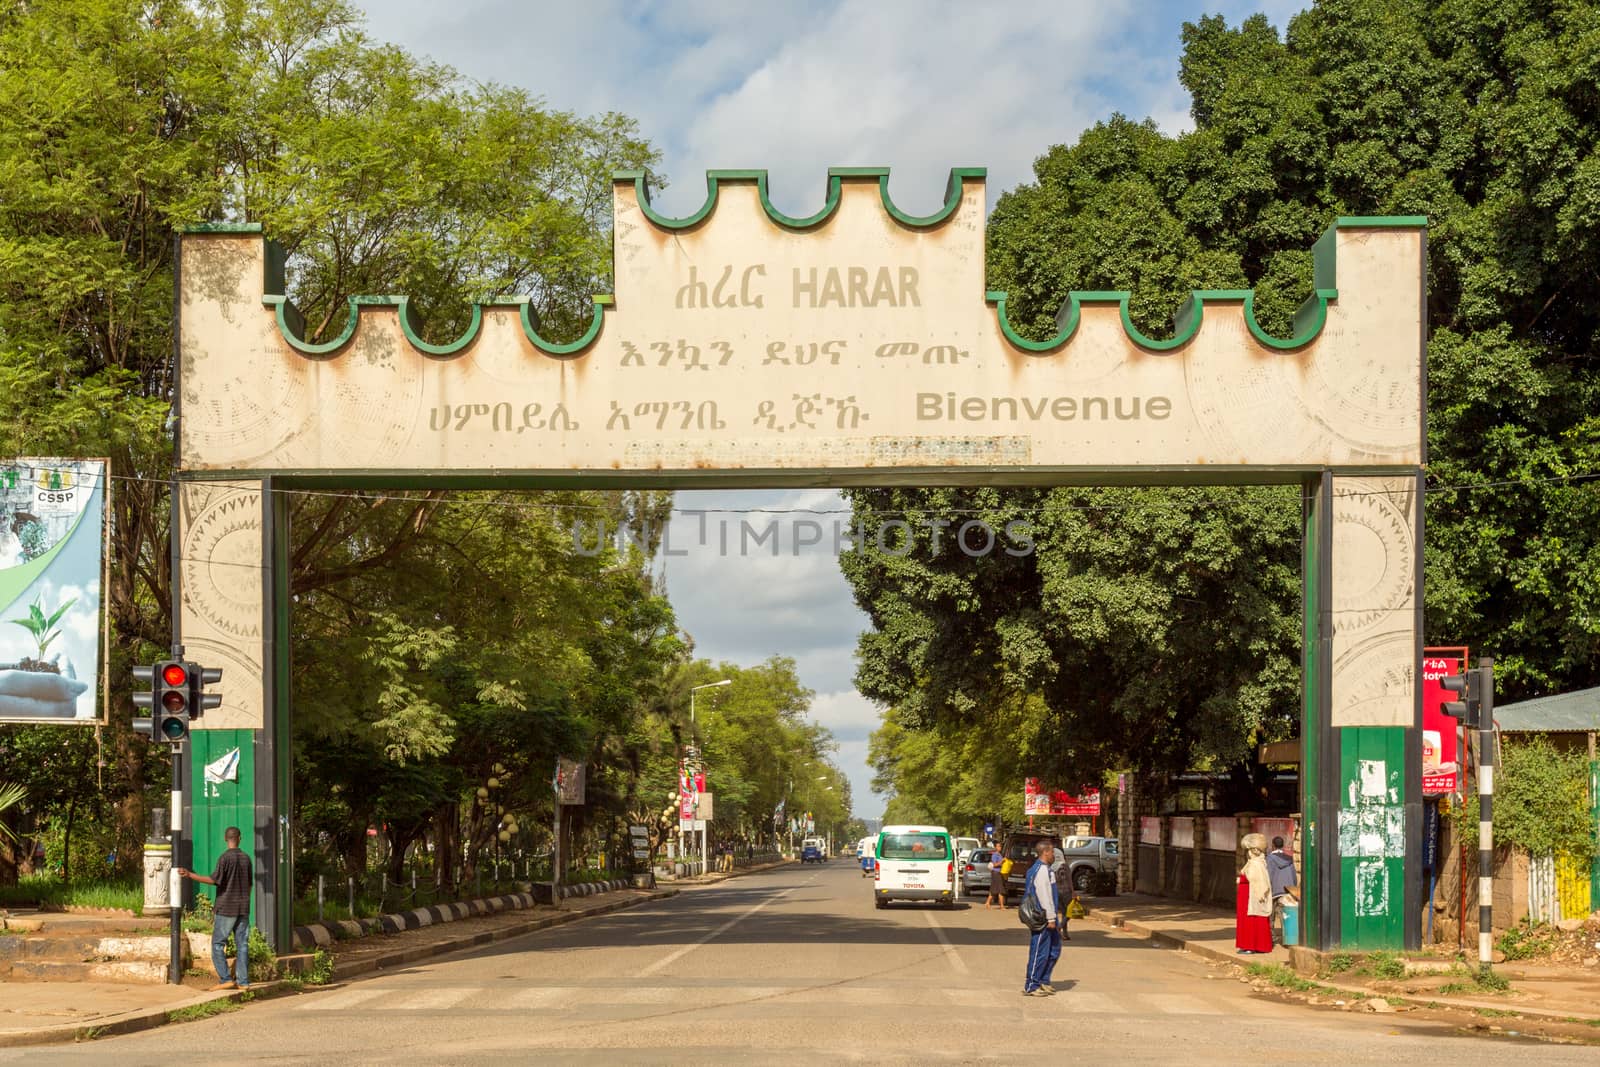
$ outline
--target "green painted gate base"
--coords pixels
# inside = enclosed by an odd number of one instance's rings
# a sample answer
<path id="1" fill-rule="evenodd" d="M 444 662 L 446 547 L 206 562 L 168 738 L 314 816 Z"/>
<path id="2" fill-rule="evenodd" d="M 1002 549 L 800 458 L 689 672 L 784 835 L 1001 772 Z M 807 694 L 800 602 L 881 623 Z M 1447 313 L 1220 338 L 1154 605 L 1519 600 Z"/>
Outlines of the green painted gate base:
<path id="1" fill-rule="evenodd" d="M 263 859 L 257 831 L 254 756 L 256 731 L 245 729 L 229 730 L 192 730 L 188 747 L 186 772 L 190 809 L 184 833 L 190 848 L 193 870 L 209 875 L 226 846 L 223 833 L 230 826 L 239 827 L 242 835 L 241 847 L 251 855 L 257 886 L 262 882 Z M 237 780 L 211 784 L 205 781 L 205 765 L 224 757 L 236 747 L 239 751 Z M 210 886 L 192 883 L 196 892 L 214 898 L 214 889 Z"/>

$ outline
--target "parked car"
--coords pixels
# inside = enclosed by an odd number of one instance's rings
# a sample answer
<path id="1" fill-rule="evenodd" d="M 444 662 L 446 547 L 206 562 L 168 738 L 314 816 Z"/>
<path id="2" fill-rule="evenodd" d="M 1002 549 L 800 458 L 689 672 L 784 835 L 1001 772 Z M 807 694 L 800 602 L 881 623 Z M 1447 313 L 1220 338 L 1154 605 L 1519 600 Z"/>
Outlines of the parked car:
<path id="1" fill-rule="evenodd" d="M 1051 841 L 1059 855 L 1062 849 L 1062 837 L 1053 831 L 1020 829 L 1008 832 L 1001 846 L 1003 854 L 1012 861 L 1012 869 L 1005 879 L 1007 897 L 1020 897 L 1025 891 L 1026 874 L 1036 859 L 1035 848 L 1040 841 Z"/>
<path id="2" fill-rule="evenodd" d="M 1117 838 L 1075 835 L 1066 838 L 1057 848 L 1057 867 L 1064 864 L 1068 868 L 1070 884 L 1078 893 L 1099 893 L 1115 887 L 1117 865 L 1119 856 Z"/>
<path id="3" fill-rule="evenodd" d="M 991 881 L 990 862 L 995 850 L 981 847 L 970 851 L 961 866 L 961 884 L 962 892 L 967 895 L 987 895 Z"/>
<path id="4" fill-rule="evenodd" d="M 961 864 L 965 862 L 968 855 L 975 850 L 982 847 L 982 842 L 977 837 L 954 837 L 953 842 L 956 851 L 957 863 Z"/>

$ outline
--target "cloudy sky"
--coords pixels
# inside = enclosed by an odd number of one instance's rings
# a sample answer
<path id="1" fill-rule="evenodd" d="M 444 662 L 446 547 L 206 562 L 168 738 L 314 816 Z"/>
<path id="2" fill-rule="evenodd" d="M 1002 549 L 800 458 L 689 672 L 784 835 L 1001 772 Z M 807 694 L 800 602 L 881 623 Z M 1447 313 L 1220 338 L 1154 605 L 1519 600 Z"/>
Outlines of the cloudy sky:
<path id="1" fill-rule="evenodd" d="M 673 0 L 651 4 L 606 0 L 558 4 L 505 0 L 368 0 L 372 35 L 453 66 L 469 78 L 523 86 L 560 110 L 628 113 L 663 154 L 661 170 L 671 184 L 656 201 L 669 215 L 691 214 L 704 199 L 703 171 L 714 168 L 767 168 L 776 207 L 796 216 L 821 207 L 827 166 L 890 165 L 892 196 L 909 213 L 928 213 L 941 204 L 950 166 L 987 166 L 990 198 L 1030 177 L 1033 159 L 1114 112 L 1153 119 L 1169 133 L 1188 127 L 1187 98 L 1176 79 L 1182 22 L 1218 12 L 1234 23 L 1259 9 L 1279 28 L 1305 4 L 1294 0 L 1146 0 L 959 2 L 952 0 L 820 0 L 804 3 Z M 852 688 L 853 648 L 864 622 L 828 550 L 771 556 L 769 547 L 723 558 L 715 536 L 698 546 L 699 517 L 679 515 L 676 536 L 689 555 L 662 560 L 677 615 L 705 658 L 751 664 L 777 652 L 797 659 L 803 682 L 815 691 L 814 715 L 839 737 L 838 761 L 852 779 L 857 815 L 877 817 L 883 800 L 870 792 L 865 743 L 879 713 Z M 730 522 L 736 543 L 740 508 L 843 508 L 836 493 L 681 493 L 679 507 L 729 509 L 705 520 Z"/>

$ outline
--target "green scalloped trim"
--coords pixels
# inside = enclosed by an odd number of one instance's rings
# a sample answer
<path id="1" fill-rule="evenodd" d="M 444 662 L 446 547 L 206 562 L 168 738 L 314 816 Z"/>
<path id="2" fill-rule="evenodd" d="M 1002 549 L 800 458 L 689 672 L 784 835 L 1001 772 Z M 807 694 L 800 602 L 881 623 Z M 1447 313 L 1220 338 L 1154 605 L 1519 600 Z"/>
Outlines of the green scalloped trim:
<path id="1" fill-rule="evenodd" d="M 894 205 L 888 189 L 889 167 L 830 167 L 828 173 L 826 201 L 818 212 L 803 218 L 790 216 L 777 209 L 770 200 L 768 171 L 761 169 L 735 170 L 711 170 L 706 172 L 707 196 L 701 206 L 690 215 L 678 218 L 667 217 L 655 210 L 650 201 L 648 173 L 636 169 L 614 172 L 614 182 L 632 182 L 642 213 L 657 227 L 668 230 L 684 230 L 700 225 L 715 211 L 721 184 L 756 183 L 763 210 L 774 223 L 787 230 L 802 231 L 816 227 L 831 217 L 839 205 L 843 180 L 870 177 L 878 182 L 881 201 L 889 215 L 902 225 L 918 229 L 936 226 L 946 221 L 960 204 L 963 181 L 968 178 L 983 178 L 986 174 L 986 168 L 969 167 L 951 168 L 944 205 L 937 211 L 927 216 L 913 216 Z"/>
<path id="2" fill-rule="evenodd" d="M 1030 354 L 1053 353 L 1067 342 L 1078 327 L 1081 303 L 1118 303 L 1124 330 L 1137 345 L 1157 352 L 1174 350 L 1192 339 L 1202 323 L 1205 301 L 1243 301 L 1245 322 L 1252 336 L 1263 345 L 1282 352 L 1298 349 L 1316 338 L 1325 324 L 1328 303 L 1337 299 L 1336 231 L 1347 228 L 1426 228 L 1426 216 L 1338 216 L 1313 245 L 1313 292 L 1294 313 L 1289 339 L 1270 336 L 1255 319 L 1253 290 L 1194 290 L 1174 316 L 1175 337 L 1161 341 L 1146 337 L 1130 322 L 1128 291 L 1072 291 L 1057 313 L 1058 333 L 1047 341 L 1033 341 L 1020 337 L 1009 323 L 1006 292 L 987 291 L 986 302 L 996 305 L 996 315 L 1004 336 L 1016 348 Z"/>
<path id="3" fill-rule="evenodd" d="M 182 227 L 179 232 L 183 234 L 259 234 L 263 232 L 262 224 L 246 222 L 213 222 L 211 223 L 200 223 Z"/>
<path id="4" fill-rule="evenodd" d="M 605 309 L 615 302 L 611 295 L 593 297 L 594 315 L 583 337 L 569 343 L 559 344 L 547 341 L 540 335 L 537 315 L 527 298 L 503 301 L 477 301 L 472 306 L 472 318 L 465 332 L 454 341 L 443 344 L 431 344 L 420 337 L 408 296 L 351 296 L 348 302 L 350 312 L 341 335 L 327 342 L 314 343 L 303 340 L 304 326 L 302 317 L 284 295 L 267 293 L 263 297 L 263 305 L 273 307 L 280 334 L 289 345 L 302 354 L 314 358 L 327 358 L 338 352 L 353 339 L 358 327 L 362 307 L 396 307 L 404 337 L 419 351 L 431 357 L 452 357 L 462 353 L 476 338 L 482 326 L 482 312 L 485 307 L 517 307 L 524 333 L 532 344 L 546 354 L 558 358 L 570 358 L 586 350 L 598 336 L 602 327 Z"/>
<path id="5" fill-rule="evenodd" d="M 1328 301 L 1337 299 L 1337 289 L 1319 287 L 1296 311 L 1293 322 L 1294 334 L 1288 338 L 1273 337 L 1261 327 L 1254 314 L 1254 294 L 1252 290 L 1194 290 L 1174 316 L 1174 336 L 1169 339 L 1153 339 L 1143 334 L 1132 322 L 1129 309 L 1130 292 L 1124 291 L 1072 291 L 1055 317 L 1059 328 L 1056 336 L 1044 341 L 1033 341 L 1021 337 L 1010 324 L 1007 309 L 1007 294 L 1000 291 L 986 292 L 986 301 L 996 305 L 997 318 L 1004 335 L 1013 346 L 1027 353 L 1041 354 L 1054 352 L 1069 341 L 1081 320 L 1081 304 L 1117 303 L 1125 332 L 1134 343 L 1150 351 L 1165 352 L 1179 348 L 1192 340 L 1202 325 L 1205 301 L 1242 303 L 1246 325 L 1253 337 L 1264 346 L 1283 351 L 1300 348 L 1315 338 L 1325 324 Z"/>

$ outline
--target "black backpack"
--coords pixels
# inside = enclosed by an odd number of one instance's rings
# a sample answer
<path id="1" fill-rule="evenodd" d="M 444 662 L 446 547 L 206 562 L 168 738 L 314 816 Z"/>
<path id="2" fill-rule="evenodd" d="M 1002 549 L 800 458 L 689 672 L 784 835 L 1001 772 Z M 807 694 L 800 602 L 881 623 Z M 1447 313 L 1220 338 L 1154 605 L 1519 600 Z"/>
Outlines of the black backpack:
<path id="1" fill-rule="evenodd" d="M 1038 899 L 1034 890 L 1033 879 L 1029 876 L 1027 889 L 1018 907 L 1018 920 L 1033 933 L 1037 933 L 1045 929 L 1049 921 L 1041 903 Z"/>

